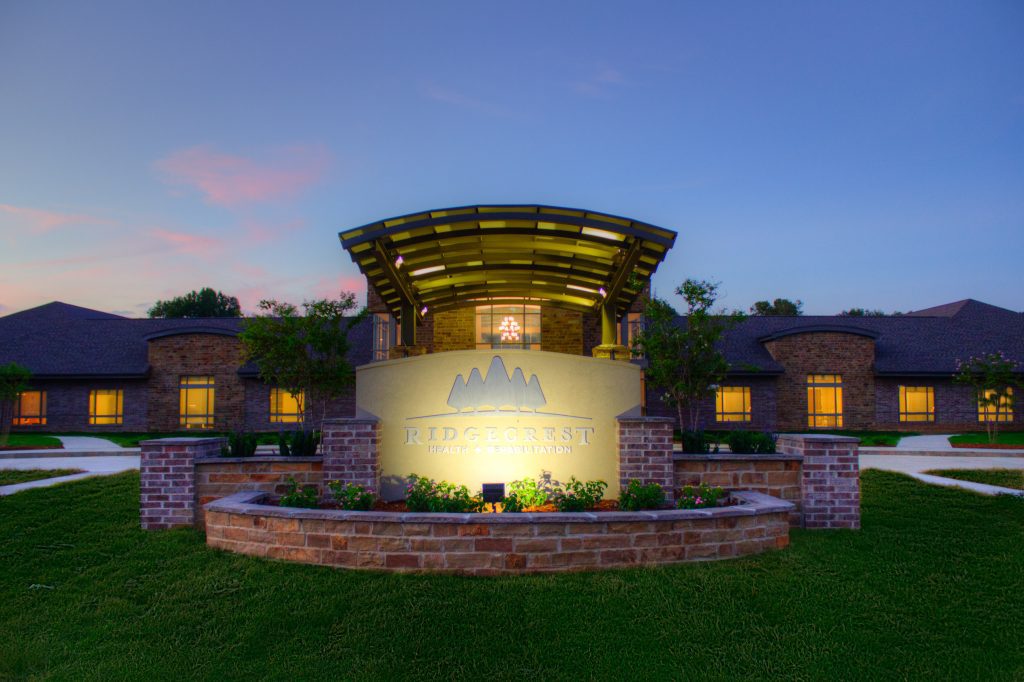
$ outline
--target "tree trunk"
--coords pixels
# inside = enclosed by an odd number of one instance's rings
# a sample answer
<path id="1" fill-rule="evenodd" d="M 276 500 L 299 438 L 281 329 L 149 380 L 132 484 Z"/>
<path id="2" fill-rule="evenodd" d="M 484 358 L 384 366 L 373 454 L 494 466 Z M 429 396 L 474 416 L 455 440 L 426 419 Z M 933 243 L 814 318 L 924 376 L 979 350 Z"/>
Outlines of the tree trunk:
<path id="1" fill-rule="evenodd" d="M 6 446 L 11 428 L 13 417 L 13 401 L 5 400 L 0 401 L 0 447 Z"/>

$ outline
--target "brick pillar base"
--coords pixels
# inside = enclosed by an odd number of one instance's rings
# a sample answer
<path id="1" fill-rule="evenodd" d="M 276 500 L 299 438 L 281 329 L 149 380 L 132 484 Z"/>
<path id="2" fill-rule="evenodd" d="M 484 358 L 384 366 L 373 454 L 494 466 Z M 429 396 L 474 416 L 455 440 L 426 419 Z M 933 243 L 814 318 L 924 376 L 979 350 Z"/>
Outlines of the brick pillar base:
<path id="1" fill-rule="evenodd" d="M 780 453 L 802 455 L 801 508 L 804 528 L 833 528 L 860 529 L 860 503 L 858 438 L 817 434 L 783 434 L 778 437 L 777 448 Z"/>
<path id="2" fill-rule="evenodd" d="M 169 438 L 140 442 L 140 524 L 144 530 L 155 530 L 194 525 L 196 505 L 194 460 L 198 457 L 218 456 L 226 438 Z"/>
<path id="3" fill-rule="evenodd" d="M 324 424 L 322 443 L 324 484 L 334 481 L 360 485 L 376 494 L 380 494 L 380 464 L 381 424 L 378 419 L 340 418 L 326 420 Z"/>
<path id="4" fill-rule="evenodd" d="M 666 493 L 666 501 L 670 502 L 674 501 L 673 420 L 669 418 L 657 417 L 619 417 L 618 421 L 619 485 L 624 490 L 631 479 L 639 480 L 643 484 L 658 483 Z"/>

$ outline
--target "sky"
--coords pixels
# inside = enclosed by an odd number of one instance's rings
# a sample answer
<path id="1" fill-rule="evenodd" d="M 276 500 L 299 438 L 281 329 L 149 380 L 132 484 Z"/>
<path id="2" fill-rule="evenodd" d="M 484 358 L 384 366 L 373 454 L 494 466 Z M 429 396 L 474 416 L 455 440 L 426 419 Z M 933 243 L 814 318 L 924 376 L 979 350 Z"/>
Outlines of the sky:
<path id="1" fill-rule="evenodd" d="M 671 291 L 688 276 L 720 282 L 721 304 L 743 310 L 760 299 L 801 299 L 807 314 L 834 314 L 852 306 L 905 312 L 968 297 L 1024 311 L 1024 2 L 636 2 L 249 2 L 217 0 L 136 2 L 0 0 L 0 315 L 56 300 L 139 317 L 155 302 L 208 285 L 238 297 L 250 313 L 262 297 L 298 302 L 350 290 L 364 296 L 365 282 L 338 241 L 337 232 L 381 219 L 434 208 L 487 203 L 553 204 L 610 213 L 670 228 L 680 236 L 653 280 L 656 294 L 678 303 Z"/>

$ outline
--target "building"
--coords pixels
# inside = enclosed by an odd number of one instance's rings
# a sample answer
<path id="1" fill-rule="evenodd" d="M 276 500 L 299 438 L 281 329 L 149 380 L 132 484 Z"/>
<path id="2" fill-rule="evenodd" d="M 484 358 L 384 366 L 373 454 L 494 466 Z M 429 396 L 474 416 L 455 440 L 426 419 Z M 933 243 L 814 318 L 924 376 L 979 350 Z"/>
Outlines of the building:
<path id="1" fill-rule="evenodd" d="M 341 233 L 342 244 L 367 278 L 370 318 L 352 331 L 354 365 L 413 355 L 485 348 L 521 348 L 644 363 L 629 356 L 630 340 L 638 325 L 650 278 L 676 239 L 672 231 L 618 216 L 547 206 L 474 206 L 424 212 L 374 223 Z M 969 388 L 952 383 L 958 359 L 998 351 L 1024 362 L 1024 314 L 969 299 L 896 317 L 751 317 L 728 333 L 722 347 L 733 370 L 702 410 L 704 428 L 786 431 L 817 429 L 895 429 L 913 431 L 977 430 L 996 416 L 978 408 Z M 18 400 L 13 428 L 20 431 L 175 431 L 197 429 L 270 431 L 296 427 L 302 420 L 295 397 L 260 381 L 255 365 L 241 363 L 237 319 L 167 320 L 132 319 L 56 302 L 0 318 L 0 363 L 18 362 L 33 371 L 32 387 Z M 649 388 L 645 406 L 648 414 L 675 416 Z M 353 395 L 328 405 L 329 417 L 353 414 Z M 1014 412 L 998 416 L 1007 428 L 1020 428 L 1024 415 L 1019 400 Z"/>

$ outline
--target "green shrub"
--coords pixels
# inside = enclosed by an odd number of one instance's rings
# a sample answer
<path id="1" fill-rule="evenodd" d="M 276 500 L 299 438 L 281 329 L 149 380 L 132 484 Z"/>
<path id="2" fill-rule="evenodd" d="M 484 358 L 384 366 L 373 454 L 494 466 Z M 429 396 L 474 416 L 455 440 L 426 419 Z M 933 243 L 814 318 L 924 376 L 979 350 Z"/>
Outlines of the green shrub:
<path id="1" fill-rule="evenodd" d="M 508 487 L 509 495 L 513 495 L 522 503 L 524 507 L 538 507 L 546 504 L 550 496 L 551 483 L 549 475 L 539 480 L 527 477 L 520 480 L 509 482 Z"/>
<path id="2" fill-rule="evenodd" d="M 736 430 L 727 434 L 726 440 L 732 453 L 739 454 L 771 454 L 776 452 L 776 437 L 769 433 Z"/>
<path id="3" fill-rule="evenodd" d="M 373 493 L 367 490 L 363 486 L 356 484 L 349 484 L 338 481 L 332 481 L 327 484 L 334 499 L 340 508 L 346 510 L 353 510 L 368 511 L 373 507 L 376 497 Z"/>
<path id="4" fill-rule="evenodd" d="M 318 492 L 315 486 L 306 486 L 300 490 L 298 483 L 292 476 L 288 478 L 289 487 L 285 494 L 281 496 L 279 503 L 281 507 L 318 508 Z"/>
<path id="5" fill-rule="evenodd" d="M 510 492 L 502 499 L 502 511 L 508 513 L 519 513 L 523 512 L 526 506 L 516 493 Z"/>
<path id="6" fill-rule="evenodd" d="M 583 482 L 578 480 L 573 476 L 564 486 L 558 485 L 553 488 L 553 501 L 558 510 L 563 512 L 586 511 L 594 508 L 603 497 L 607 484 L 601 480 Z"/>
<path id="7" fill-rule="evenodd" d="M 282 432 L 278 434 L 278 439 L 279 451 L 282 456 L 316 456 L 317 448 L 320 442 L 321 436 L 319 432 L 299 430 L 298 431 Z"/>
<path id="8" fill-rule="evenodd" d="M 707 454 L 710 450 L 710 440 L 707 434 L 703 431 L 695 431 L 685 430 L 681 432 L 681 438 L 682 452 L 692 454 Z"/>
<path id="9" fill-rule="evenodd" d="M 712 487 L 706 484 L 701 484 L 699 487 L 685 486 L 682 490 L 675 506 L 680 509 L 695 509 L 712 507 L 716 507 L 720 499 L 726 492 L 720 487 Z"/>
<path id="10" fill-rule="evenodd" d="M 479 512 L 483 507 L 483 502 L 480 496 L 472 496 L 465 485 L 460 486 L 447 481 L 436 482 L 430 479 L 411 473 L 406 491 L 406 503 L 409 511 L 418 512 L 445 512 L 450 513 Z"/>
<path id="11" fill-rule="evenodd" d="M 627 511 L 634 511 L 646 509 L 659 509 L 665 502 L 665 492 L 658 483 L 642 484 L 637 479 L 632 479 L 628 483 L 626 488 L 620 491 L 619 502 L 619 509 Z"/>
<path id="12" fill-rule="evenodd" d="M 227 444 L 221 448 L 221 457 L 250 457 L 255 454 L 258 442 L 255 434 L 243 432 L 233 432 L 227 436 Z"/>

